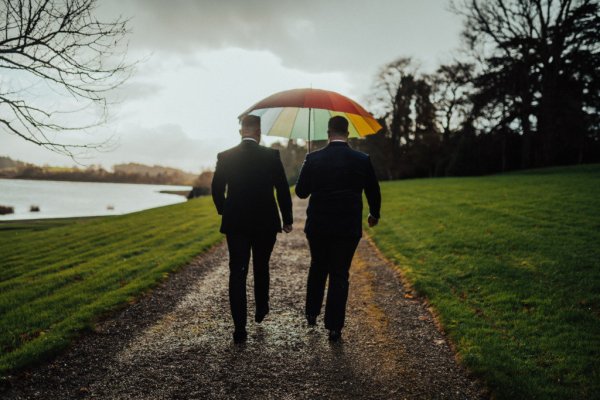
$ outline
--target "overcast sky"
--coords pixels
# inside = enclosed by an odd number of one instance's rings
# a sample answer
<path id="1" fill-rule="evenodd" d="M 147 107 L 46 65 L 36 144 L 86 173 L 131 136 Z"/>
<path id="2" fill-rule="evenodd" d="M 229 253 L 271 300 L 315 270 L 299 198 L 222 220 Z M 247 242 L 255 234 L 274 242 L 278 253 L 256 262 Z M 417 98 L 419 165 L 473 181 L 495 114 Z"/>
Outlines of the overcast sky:
<path id="1" fill-rule="evenodd" d="M 337 91 L 364 104 L 377 68 L 401 56 L 411 56 L 420 61 L 424 71 L 431 71 L 441 63 L 450 61 L 459 43 L 460 19 L 449 11 L 448 0 L 332 0 L 310 1 L 266 0 L 101 0 L 98 15 L 105 20 L 120 15 L 132 18 L 129 57 L 133 60 L 142 60 L 132 78 L 112 96 L 121 102 L 112 108 L 109 123 L 90 135 L 96 139 L 112 136 L 116 147 L 110 152 L 92 153 L 80 161 L 107 166 L 128 161 L 172 166 L 195 172 L 214 165 L 217 153 L 239 142 L 237 115 L 255 102 L 275 92 L 300 87 L 311 87 Z M 37 147 L 0 131 L 0 154 L 36 164 L 73 165 L 73 160 Z M 91 139 L 87 137 L 72 137 L 73 142 Z"/>

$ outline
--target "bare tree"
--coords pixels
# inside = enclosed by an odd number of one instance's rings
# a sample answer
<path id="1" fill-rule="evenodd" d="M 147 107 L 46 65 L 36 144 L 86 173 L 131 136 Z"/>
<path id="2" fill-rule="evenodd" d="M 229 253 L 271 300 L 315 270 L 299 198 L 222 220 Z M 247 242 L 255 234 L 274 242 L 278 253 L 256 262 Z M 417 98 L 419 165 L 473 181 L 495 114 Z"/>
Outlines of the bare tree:
<path id="1" fill-rule="evenodd" d="M 82 144 L 73 144 L 60 138 L 67 131 L 82 132 L 105 121 L 110 91 L 123 83 L 130 74 L 132 65 L 125 61 L 128 32 L 128 21 L 120 17 L 113 21 L 101 22 L 94 15 L 98 0 L 0 0 L 0 129 L 30 142 L 72 157 L 78 149 L 105 148 L 106 142 Z M 67 96 L 69 105 L 58 106 L 38 101 L 31 92 L 31 86 L 43 85 L 46 90 L 59 96 Z M 94 120 L 82 123 L 73 122 L 86 109 L 95 114 Z M 66 102 L 65 97 L 60 97 L 56 102 Z"/>
<path id="2" fill-rule="evenodd" d="M 370 107 L 374 112 L 376 116 L 385 121 L 386 128 L 395 146 L 399 146 L 409 140 L 409 132 L 412 131 L 412 121 L 410 117 L 413 105 L 412 100 L 417 72 L 419 66 L 410 58 L 400 58 L 381 67 L 375 79 L 373 87 L 373 95 L 370 103 Z"/>
<path id="3" fill-rule="evenodd" d="M 486 109 L 498 114 L 493 129 L 517 131 L 524 136 L 523 167 L 573 163 L 576 159 L 581 162 L 587 143 L 598 140 L 600 93 L 598 86 L 600 71 L 600 0 L 455 0 L 453 9 L 465 18 L 463 37 L 474 59 L 478 60 L 482 70 L 475 80 L 474 109 Z"/>
<path id="4" fill-rule="evenodd" d="M 436 72 L 432 77 L 433 95 L 433 101 L 436 107 L 438 120 L 442 130 L 444 141 L 448 140 L 451 132 L 458 130 L 468 117 L 471 110 L 470 96 L 472 91 L 473 64 L 459 62 L 440 66 Z"/>

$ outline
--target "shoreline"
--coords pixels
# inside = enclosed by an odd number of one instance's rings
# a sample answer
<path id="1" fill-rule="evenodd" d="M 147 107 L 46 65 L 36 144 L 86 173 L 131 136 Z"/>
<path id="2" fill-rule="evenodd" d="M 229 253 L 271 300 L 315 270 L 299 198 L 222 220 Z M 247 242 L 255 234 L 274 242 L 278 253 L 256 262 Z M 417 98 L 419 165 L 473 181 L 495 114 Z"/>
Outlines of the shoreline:
<path id="1" fill-rule="evenodd" d="M 183 186 L 192 188 L 192 185 L 185 184 L 163 183 L 132 182 L 122 181 L 106 181 L 86 180 L 88 181 L 80 180 L 54 179 L 41 179 L 33 178 L 17 177 L 19 178 L 4 177 L 0 176 L 0 180 L 21 181 L 33 181 L 52 182 L 65 183 L 63 182 L 82 183 L 87 183 L 110 184 L 140 185 L 157 186 L 168 186 L 181 187 Z"/>
<path id="2" fill-rule="evenodd" d="M 166 194 L 177 195 L 182 196 L 186 198 L 192 189 L 191 189 L 187 191 L 179 190 L 163 190 L 159 191 L 159 193 Z"/>

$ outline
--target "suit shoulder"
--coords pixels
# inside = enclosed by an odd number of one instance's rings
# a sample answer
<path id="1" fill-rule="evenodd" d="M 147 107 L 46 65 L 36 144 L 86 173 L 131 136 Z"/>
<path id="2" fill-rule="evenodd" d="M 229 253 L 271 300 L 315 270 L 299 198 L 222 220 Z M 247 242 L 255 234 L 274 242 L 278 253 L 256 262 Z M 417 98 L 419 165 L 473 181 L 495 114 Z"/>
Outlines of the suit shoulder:
<path id="1" fill-rule="evenodd" d="M 326 147 L 319 149 L 306 154 L 306 158 L 309 159 L 314 158 L 318 158 L 324 155 Z"/>
<path id="2" fill-rule="evenodd" d="M 349 149 L 351 152 L 356 158 L 366 160 L 370 158 L 368 154 L 355 149 L 349 148 Z"/>
<path id="3" fill-rule="evenodd" d="M 229 157 L 232 154 L 236 152 L 237 146 L 230 148 L 221 152 L 217 154 L 217 158 L 220 159 Z"/>
<path id="4" fill-rule="evenodd" d="M 359 156 L 364 158 L 368 158 L 370 156 L 366 153 L 358 150 L 353 149 L 351 150 Z"/>
<path id="5" fill-rule="evenodd" d="M 280 158 L 280 151 L 277 149 L 272 148 L 260 145 L 258 148 L 263 155 L 272 158 Z"/>

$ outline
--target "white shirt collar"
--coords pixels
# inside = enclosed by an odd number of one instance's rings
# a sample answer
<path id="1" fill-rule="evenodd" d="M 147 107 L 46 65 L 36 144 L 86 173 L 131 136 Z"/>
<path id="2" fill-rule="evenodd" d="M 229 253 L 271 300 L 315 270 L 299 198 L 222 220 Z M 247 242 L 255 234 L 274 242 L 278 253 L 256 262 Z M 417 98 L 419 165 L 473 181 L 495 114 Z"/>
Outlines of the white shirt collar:
<path id="1" fill-rule="evenodd" d="M 347 143 L 347 141 L 345 140 L 335 139 L 337 140 L 331 140 L 329 141 L 330 143 L 337 142 Z"/>
<path id="2" fill-rule="evenodd" d="M 258 142 L 255 138 L 249 137 L 244 137 L 243 136 L 242 141 L 254 141 L 255 143 L 259 143 Z"/>

